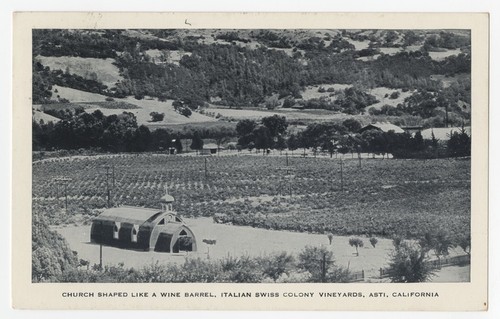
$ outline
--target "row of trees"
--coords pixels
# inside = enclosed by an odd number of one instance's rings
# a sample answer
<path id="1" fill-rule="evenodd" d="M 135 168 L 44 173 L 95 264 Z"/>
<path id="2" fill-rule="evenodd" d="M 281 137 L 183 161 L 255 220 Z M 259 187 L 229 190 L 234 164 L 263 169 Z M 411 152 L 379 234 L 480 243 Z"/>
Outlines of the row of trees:
<path id="1" fill-rule="evenodd" d="M 135 114 L 127 112 L 117 115 L 104 116 L 101 111 L 97 110 L 91 114 L 83 112 L 81 113 L 73 113 L 71 117 L 63 119 L 55 124 L 52 121 L 46 124 L 33 121 L 32 125 L 33 129 L 33 150 L 37 151 L 41 150 L 64 149 L 70 150 L 75 149 L 88 149 L 92 148 L 104 151 L 117 152 L 137 152 L 166 150 L 174 146 L 178 152 L 182 151 L 182 146 L 179 136 L 172 133 L 172 131 L 161 129 L 157 129 L 152 132 L 144 125 L 138 126 Z"/>
<path id="2" fill-rule="evenodd" d="M 353 119 L 347 119 L 341 123 L 327 122 L 310 124 L 302 132 L 287 134 L 288 123 L 285 117 L 276 115 L 262 118 L 259 123 L 253 120 L 241 120 L 236 126 L 236 130 L 225 126 L 209 129 L 189 129 L 175 133 L 171 130 L 159 129 L 152 131 L 144 125 L 138 126 L 134 113 L 127 112 L 117 115 L 104 116 L 99 109 L 91 114 L 84 112 L 80 107 L 59 112 L 62 120 L 54 124 L 50 122 L 46 124 L 33 121 L 33 150 L 72 149 L 97 149 L 114 152 L 138 152 L 167 150 L 172 147 L 176 148 L 178 153 L 182 151 L 181 139 L 192 139 L 191 149 L 202 149 L 203 139 L 212 138 L 219 147 L 234 136 L 238 136 L 238 147 L 242 149 L 255 149 L 265 151 L 269 149 L 288 150 L 293 151 L 300 148 L 326 152 L 332 156 L 336 153 L 357 153 L 390 154 L 399 158 L 430 158 L 448 156 L 469 156 L 471 138 L 465 129 L 453 133 L 445 144 L 434 138 L 425 141 L 419 131 L 413 136 L 407 133 L 397 134 L 392 131 L 386 132 L 375 130 L 366 130 L 362 134 L 357 133 L 361 127 L 360 123 Z"/>
<path id="3" fill-rule="evenodd" d="M 254 149 L 262 150 L 273 149 L 294 151 L 300 148 L 311 149 L 315 152 L 320 151 L 328 152 L 332 156 L 336 153 L 346 154 L 355 153 L 391 154 L 395 157 L 402 158 L 432 158 L 450 156 L 469 156 L 471 139 L 469 135 L 464 128 L 459 132 L 454 132 L 446 143 L 442 143 L 432 135 L 432 140 L 424 140 L 419 131 L 413 135 L 406 133 L 384 132 L 377 130 L 366 130 L 362 134 L 357 133 L 361 127 L 360 123 L 353 119 L 348 119 L 341 123 L 329 122 L 309 124 L 306 129 L 296 134 L 290 134 L 286 136 L 287 123 L 285 117 L 274 116 L 263 118 L 260 125 L 254 120 L 243 120 L 238 123 L 236 129 L 238 136 L 238 145 L 244 149 Z"/>
<path id="4" fill-rule="evenodd" d="M 96 151 L 115 152 L 131 152 L 164 151 L 174 147 L 179 153 L 183 151 L 182 139 L 192 139 L 194 143 L 192 149 L 201 149 L 203 145 L 202 139 L 213 139 L 219 147 L 237 134 L 235 128 L 224 126 L 209 128 L 195 128 L 187 126 L 178 131 L 160 128 L 152 131 L 147 127 L 143 125 L 138 126 L 135 114 L 128 112 L 123 112 L 122 114 L 105 116 L 101 111 L 97 110 L 90 114 L 85 112 L 82 107 L 76 107 L 57 110 L 53 110 L 49 112 L 63 119 L 56 123 L 32 122 L 33 151 L 56 150 L 96 149 Z M 151 112 L 152 120 L 161 120 L 163 113 Z"/>

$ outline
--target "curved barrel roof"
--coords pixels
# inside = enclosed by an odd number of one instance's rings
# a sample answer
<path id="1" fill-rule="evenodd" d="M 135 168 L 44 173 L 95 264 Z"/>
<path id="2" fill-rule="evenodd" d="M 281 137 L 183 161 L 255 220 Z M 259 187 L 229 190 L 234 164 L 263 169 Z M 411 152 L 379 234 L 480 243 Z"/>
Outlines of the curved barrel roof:
<path id="1" fill-rule="evenodd" d="M 107 209 L 94 220 L 101 220 L 122 222 L 126 222 L 134 224 L 142 224 L 149 220 L 151 221 L 158 218 L 161 215 L 167 213 L 157 209 L 126 206 L 122 206 L 120 207 L 115 207 Z"/>

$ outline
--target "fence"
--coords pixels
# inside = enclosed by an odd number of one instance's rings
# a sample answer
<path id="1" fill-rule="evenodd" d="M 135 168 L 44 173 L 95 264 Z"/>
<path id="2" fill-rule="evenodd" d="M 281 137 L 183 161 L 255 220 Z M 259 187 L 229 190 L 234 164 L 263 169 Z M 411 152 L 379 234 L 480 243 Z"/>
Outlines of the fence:
<path id="1" fill-rule="evenodd" d="M 444 267 L 459 265 L 466 265 L 470 264 L 470 255 L 459 255 L 461 256 L 456 256 L 444 258 L 428 261 L 425 263 L 428 265 L 432 268 L 437 269 Z M 379 273 L 380 271 L 380 278 L 385 278 L 390 276 L 390 269 L 388 268 L 380 268 Z"/>
<path id="2" fill-rule="evenodd" d="M 365 275 L 364 270 L 360 270 L 362 271 L 354 272 L 350 272 L 349 275 L 349 282 L 359 282 L 364 281 Z"/>

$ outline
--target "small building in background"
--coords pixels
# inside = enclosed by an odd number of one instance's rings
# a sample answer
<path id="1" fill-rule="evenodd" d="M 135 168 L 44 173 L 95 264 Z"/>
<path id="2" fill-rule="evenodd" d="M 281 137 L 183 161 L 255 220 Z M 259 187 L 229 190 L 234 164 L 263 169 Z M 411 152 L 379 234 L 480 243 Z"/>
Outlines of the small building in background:
<path id="1" fill-rule="evenodd" d="M 423 128 L 422 126 L 402 126 L 401 128 L 407 133 L 412 135 L 416 133 L 417 132 L 421 132 Z"/>
<path id="2" fill-rule="evenodd" d="M 385 123 L 375 123 L 367 125 L 361 128 L 361 129 L 357 132 L 362 133 L 369 130 L 377 130 L 382 132 L 386 132 L 393 131 L 396 133 L 404 133 L 405 131 L 400 127 L 393 124 L 384 122 Z"/>
<path id="3" fill-rule="evenodd" d="M 93 220 L 91 228 L 91 242 L 117 247 L 148 251 L 152 249 L 158 252 L 164 252 L 177 253 L 181 251 L 197 251 L 197 245 L 195 235 L 182 219 L 172 208 L 172 204 L 175 199 L 170 195 L 166 194 L 160 200 L 161 206 L 161 210 L 147 208 L 127 206 L 116 207 L 107 209 Z"/>
<path id="4" fill-rule="evenodd" d="M 219 147 L 214 143 L 208 143 L 204 145 L 202 150 L 200 150 L 200 155 L 213 155 L 217 154 L 220 150 L 224 149 L 223 147 Z"/>

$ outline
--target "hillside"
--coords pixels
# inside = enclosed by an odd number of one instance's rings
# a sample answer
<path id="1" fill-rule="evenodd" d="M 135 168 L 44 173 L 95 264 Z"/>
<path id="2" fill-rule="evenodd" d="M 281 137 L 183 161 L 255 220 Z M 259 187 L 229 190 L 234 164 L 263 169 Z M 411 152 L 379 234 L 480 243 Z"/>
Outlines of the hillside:
<path id="1" fill-rule="evenodd" d="M 33 79 L 33 102 L 41 105 L 55 100 L 83 103 L 104 101 L 108 98 L 137 105 L 138 122 L 151 125 L 149 112 L 165 113 L 165 119 L 156 125 L 210 122 L 240 117 L 218 109 L 241 108 L 254 111 L 281 110 L 295 120 L 304 118 L 294 112 L 294 108 L 330 111 L 326 118 L 335 118 L 344 115 L 366 115 L 372 108 L 378 115 L 393 116 L 418 116 L 424 121 L 442 122 L 444 104 L 452 105 L 448 111 L 455 114 L 451 118 L 457 122 L 470 121 L 470 34 L 462 30 L 232 30 L 225 29 L 180 30 L 36 30 L 34 34 Z M 105 114 L 114 114 L 123 110 L 97 106 L 85 110 L 102 109 Z M 186 109 L 194 111 L 189 118 L 178 114 Z M 175 101 L 178 111 L 172 106 Z"/>
<path id="2" fill-rule="evenodd" d="M 38 56 L 34 59 L 43 65 L 48 67 L 52 70 L 59 70 L 80 76 L 86 79 L 99 81 L 110 88 L 115 86 L 116 82 L 122 80 L 118 67 L 113 63 L 117 62 L 112 58 L 102 59 L 93 58 L 71 57 L 66 56 L 62 57 L 50 57 Z"/>
<path id="3" fill-rule="evenodd" d="M 113 101 L 127 103 L 136 107 L 135 109 L 127 108 L 106 108 L 101 105 L 92 103 L 101 102 L 105 102 L 107 97 L 99 94 L 85 92 L 69 88 L 54 86 L 53 92 L 57 91 L 57 95 L 62 99 L 67 100 L 72 103 L 77 103 L 84 107 L 85 112 L 91 113 L 99 109 L 104 115 L 108 116 L 112 114 L 120 114 L 124 112 L 131 112 L 136 116 L 138 125 L 157 126 L 162 126 L 166 124 L 182 124 L 206 122 L 211 122 L 216 121 L 214 118 L 194 112 L 190 117 L 186 117 L 175 111 L 172 105 L 172 100 L 161 102 L 155 99 L 149 99 L 137 100 L 133 97 L 129 97 L 121 99 L 117 98 Z M 151 112 L 165 113 L 165 117 L 163 121 L 151 122 Z"/>
<path id="4" fill-rule="evenodd" d="M 42 123 L 47 123 L 51 122 L 55 124 L 56 123 L 60 121 L 60 119 L 56 117 L 50 115 L 38 110 L 34 109 L 33 110 L 33 119 L 35 122 Z"/>

